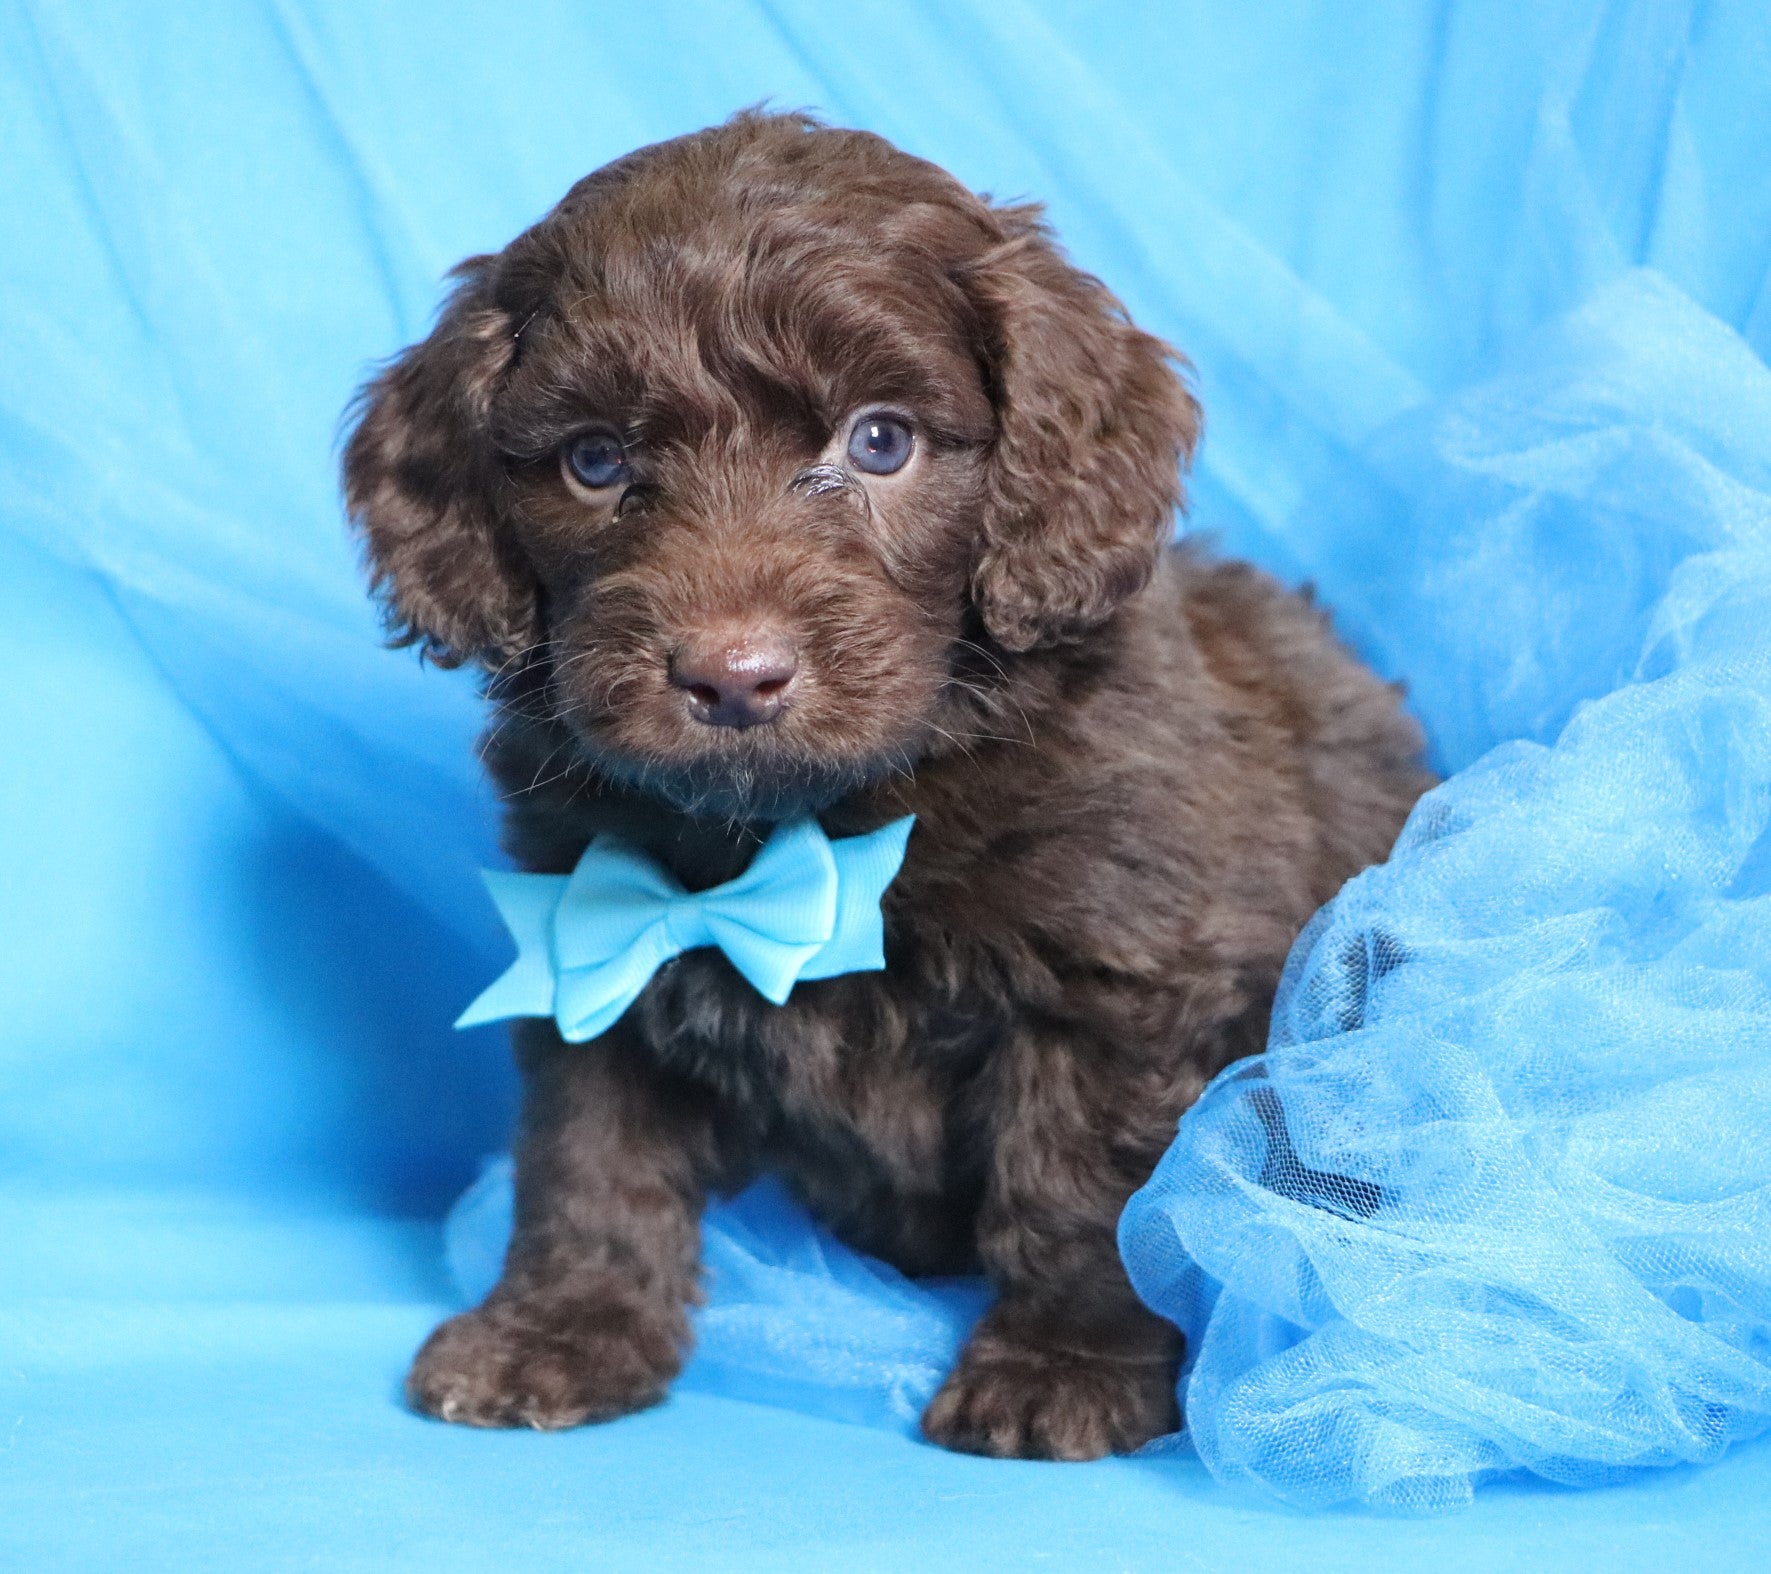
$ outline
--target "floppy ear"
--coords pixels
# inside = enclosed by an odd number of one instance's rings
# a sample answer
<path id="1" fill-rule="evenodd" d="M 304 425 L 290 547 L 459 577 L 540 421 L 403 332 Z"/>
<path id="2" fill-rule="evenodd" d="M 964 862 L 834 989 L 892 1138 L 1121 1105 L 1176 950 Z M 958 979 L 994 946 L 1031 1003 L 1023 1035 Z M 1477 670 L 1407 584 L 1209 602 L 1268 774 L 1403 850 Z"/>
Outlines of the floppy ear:
<path id="1" fill-rule="evenodd" d="M 383 601 L 393 642 L 421 645 L 426 655 L 449 667 L 474 659 L 495 663 L 538 638 L 536 594 L 528 564 L 502 524 L 505 479 L 489 430 L 491 391 L 513 355 L 513 324 L 490 298 L 494 258 L 480 256 L 454 270 L 458 281 L 431 336 L 397 356 L 358 396 L 356 424 L 344 452 L 343 471 L 347 509 L 366 545 L 374 590 Z"/>
<path id="2" fill-rule="evenodd" d="M 1013 652 L 1074 640 L 1105 620 L 1117 605 L 1149 581 L 1184 495 L 1180 471 L 1192 454 L 1199 431 L 1200 410 L 1177 370 L 1179 359 L 1164 343 L 1136 328 L 1104 285 L 1064 261 L 1033 207 L 996 210 L 1012 237 L 968 270 L 963 282 L 986 324 L 986 359 L 993 376 L 998 435 L 987 469 L 985 514 L 972 591 L 986 627 L 997 642 Z"/>

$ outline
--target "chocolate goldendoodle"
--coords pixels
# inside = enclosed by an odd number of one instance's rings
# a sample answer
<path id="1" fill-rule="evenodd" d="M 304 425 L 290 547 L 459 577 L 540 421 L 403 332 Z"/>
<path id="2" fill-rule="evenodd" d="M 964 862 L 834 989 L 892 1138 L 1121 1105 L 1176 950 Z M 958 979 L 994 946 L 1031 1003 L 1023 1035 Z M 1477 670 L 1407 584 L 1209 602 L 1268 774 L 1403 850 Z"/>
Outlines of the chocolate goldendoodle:
<path id="1" fill-rule="evenodd" d="M 998 1294 L 922 1423 L 935 1442 L 994 1455 L 1080 1459 L 1133 1448 L 1176 1425 L 1177 1332 L 1134 1296 L 1115 1246 L 1115 1221 L 1210 1076 L 1260 1045 L 1281 964 L 1301 925 L 1351 874 L 1384 856 L 1429 776 L 1398 698 L 1338 644 L 1323 613 L 1251 568 L 1167 545 L 1200 415 L 1172 353 L 1061 255 L 1032 206 L 995 206 L 875 136 L 758 113 L 626 156 L 587 178 L 501 254 L 468 260 L 437 327 L 367 386 L 345 462 L 347 497 L 396 633 L 442 662 L 483 664 L 495 718 L 483 752 L 508 804 L 507 847 L 524 869 L 565 874 L 597 832 L 618 832 L 695 891 L 732 879 L 778 822 L 811 814 L 835 837 L 916 815 L 904 866 L 884 897 L 886 969 L 803 982 L 771 1006 L 712 948 L 668 962 L 612 1030 L 580 1045 L 535 1018 L 514 1033 L 526 1090 L 517 1155 L 517 1222 L 502 1281 L 483 1305 L 440 1326 L 408 1378 L 412 1403 L 449 1421 L 553 1428 L 614 1417 L 659 1400 L 688 1346 L 703 1198 L 775 1170 L 840 1237 L 913 1273 L 983 1270 Z"/>

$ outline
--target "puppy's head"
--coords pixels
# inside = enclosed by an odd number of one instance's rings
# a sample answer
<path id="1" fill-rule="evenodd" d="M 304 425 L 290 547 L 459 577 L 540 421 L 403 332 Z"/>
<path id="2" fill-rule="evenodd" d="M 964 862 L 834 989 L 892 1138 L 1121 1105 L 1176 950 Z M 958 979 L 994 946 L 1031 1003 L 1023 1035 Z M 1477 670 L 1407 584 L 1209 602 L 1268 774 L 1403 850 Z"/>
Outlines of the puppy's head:
<path id="1" fill-rule="evenodd" d="M 1149 579 L 1180 494 L 1198 414 L 1163 345 L 1131 325 L 1107 290 L 1063 261 L 1032 208 L 992 208 L 938 169 L 866 134 L 826 129 L 801 117 L 745 115 L 722 127 L 639 151 L 582 180 L 553 212 L 499 255 L 469 260 L 431 337 L 403 353 L 366 388 L 345 459 L 346 493 L 397 636 L 444 661 L 523 673 L 590 763 L 693 812 L 762 819 L 806 810 L 940 746 L 981 678 L 1033 648 L 1081 639 Z"/>

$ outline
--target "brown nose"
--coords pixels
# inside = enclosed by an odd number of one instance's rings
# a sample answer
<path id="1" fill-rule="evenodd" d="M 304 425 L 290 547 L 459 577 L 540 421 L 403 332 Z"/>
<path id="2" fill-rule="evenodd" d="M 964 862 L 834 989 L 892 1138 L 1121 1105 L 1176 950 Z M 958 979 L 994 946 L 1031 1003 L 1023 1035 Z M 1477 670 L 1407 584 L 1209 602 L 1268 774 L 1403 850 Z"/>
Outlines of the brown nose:
<path id="1" fill-rule="evenodd" d="M 689 713 L 700 722 L 715 726 L 746 728 L 772 722 L 786 706 L 797 672 L 797 656 L 792 642 L 777 632 L 754 631 L 701 637 L 686 641 L 670 660 L 670 681 L 684 693 Z"/>

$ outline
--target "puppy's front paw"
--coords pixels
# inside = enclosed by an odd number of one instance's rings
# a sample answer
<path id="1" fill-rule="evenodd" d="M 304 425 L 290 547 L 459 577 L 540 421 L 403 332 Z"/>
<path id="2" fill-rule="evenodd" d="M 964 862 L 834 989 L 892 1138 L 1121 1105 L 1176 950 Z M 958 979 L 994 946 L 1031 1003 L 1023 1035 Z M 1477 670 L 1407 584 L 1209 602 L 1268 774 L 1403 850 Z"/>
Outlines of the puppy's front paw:
<path id="1" fill-rule="evenodd" d="M 1082 1461 L 1130 1451 L 1179 1426 L 1174 1362 L 1075 1353 L 984 1338 L 970 1345 L 924 1414 L 921 1428 L 928 1439 L 951 1449 L 996 1457 Z"/>
<path id="2" fill-rule="evenodd" d="M 542 1306 L 494 1302 L 440 1324 L 419 1351 L 406 1380 L 406 1395 L 413 1408 L 450 1422 L 476 1426 L 557 1429 L 614 1418 L 659 1402 L 679 1368 L 686 1328 L 621 1307 Z"/>

